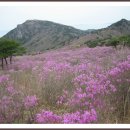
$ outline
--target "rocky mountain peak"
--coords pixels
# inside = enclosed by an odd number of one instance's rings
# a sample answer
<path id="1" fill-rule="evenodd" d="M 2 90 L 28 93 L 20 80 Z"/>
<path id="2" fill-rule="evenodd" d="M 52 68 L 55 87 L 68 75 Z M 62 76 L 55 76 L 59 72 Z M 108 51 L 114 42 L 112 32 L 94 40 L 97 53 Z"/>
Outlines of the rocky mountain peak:
<path id="1" fill-rule="evenodd" d="M 110 27 L 118 27 L 130 25 L 130 21 L 129 21 L 125 19 L 121 19 L 121 20 L 111 25 Z"/>

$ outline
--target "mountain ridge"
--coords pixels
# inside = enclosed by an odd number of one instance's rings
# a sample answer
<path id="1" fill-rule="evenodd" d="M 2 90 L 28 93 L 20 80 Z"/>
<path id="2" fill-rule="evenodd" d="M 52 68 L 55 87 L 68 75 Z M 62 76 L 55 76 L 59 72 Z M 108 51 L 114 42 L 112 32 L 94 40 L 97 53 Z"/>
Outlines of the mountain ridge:
<path id="1" fill-rule="evenodd" d="M 92 34 L 87 34 L 83 36 L 82 36 L 78 39 L 71 42 L 70 45 L 70 46 L 73 45 L 71 46 L 79 45 L 77 46 L 81 45 L 84 45 L 85 42 L 92 40 L 100 39 L 104 39 L 107 38 L 107 39 L 118 36 L 126 35 L 130 35 L 130 21 L 125 19 L 122 19 L 118 21 L 105 28 L 95 30 L 90 33 Z"/>
<path id="2" fill-rule="evenodd" d="M 56 46 L 60 46 L 62 43 L 63 45 L 68 43 L 72 40 L 79 37 L 80 36 L 85 34 L 86 32 L 79 29 L 77 29 L 73 27 L 56 23 L 50 21 L 34 20 L 27 20 L 22 24 L 17 25 L 17 27 L 9 32 L 5 35 L 2 37 L 4 37 L 15 40 L 21 42 L 24 46 L 28 48 L 28 50 L 34 50 L 39 51 L 48 49 L 53 48 Z M 37 44 L 40 47 L 36 47 Z"/>
<path id="3" fill-rule="evenodd" d="M 17 27 L 10 31 L 5 35 L 3 37 L 15 40 L 20 42 L 26 47 L 28 51 L 41 51 L 58 48 L 68 45 L 83 45 L 87 40 L 91 40 L 99 38 L 101 39 L 104 38 L 108 38 L 114 36 L 118 36 L 128 34 L 130 34 L 130 21 L 129 21 L 125 19 L 121 19 L 121 20 L 116 22 L 105 28 L 95 30 L 91 29 L 87 30 L 83 30 L 77 29 L 74 27 L 53 22 L 52 21 L 42 20 L 38 20 L 34 19 L 36 20 L 27 20 L 23 23 L 22 24 L 18 24 Z"/>

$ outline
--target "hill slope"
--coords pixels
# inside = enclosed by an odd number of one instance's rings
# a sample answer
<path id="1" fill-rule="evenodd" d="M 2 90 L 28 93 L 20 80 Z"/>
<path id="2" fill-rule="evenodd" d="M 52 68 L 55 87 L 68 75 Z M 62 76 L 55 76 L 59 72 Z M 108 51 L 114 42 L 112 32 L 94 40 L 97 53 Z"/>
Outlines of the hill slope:
<path id="1" fill-rule="evenodd" d="M 121 20 L 115 23 L 114 23 L 106 28 L 95 30 L 90 33 L 83 36 L 82 36 L 78 39 L 73 40 L 70 44 L 71 46 L 82 45 L 86 42 L 92 40 L 105 39 L 109 38 L 108 39 L 113 37 L 115 36 L 130 35 L 130 21 L 129 21 L 125 19 L 121 19 Z"/>
<path id="2" fill-rule="evenodd" d="M 72 27 L 48 21 L 34 20 L 28 20 L 22 24 L 19 25 L 14 29 L 6 34 L 4 37 L 16 40 L 21 42 L 24 46 L 28 48 L 29 51 L 36 51 L 45 50 L 53 48 L 57 48 L 63 46 L 71 41 L 76 38 L 79 38 L 80 36 L 85 34 L 87 32 L 77 29 L 76 29 Z"/>
<path id="3" fill-rule="evenodd" d="M 74 47 L 78 45 L 79 46 L 84 45 L 84 43 L 91 40 L 91 41 L 99 39 L 108 39 L 115 36 L 129 35 L 130 33 L 130 21 L 129 21 L 125 19 L 121 19 L 121 20 L 115 23 L 114 23 L 106 28 L 95 30 L 89 30 L 84 31 L 74 28 L 73 27 L 55 23 L 54 22 L 37 20 L 28 20 L 22 24 L 19 25 L 14 29 L 6 34 L 4 37 L 16 40 L 21 42 L 28 50 L 29 51 L 42 51 L 51 49 L 58 48 L 62 47 L 66 45 L 74 46 Z"/>

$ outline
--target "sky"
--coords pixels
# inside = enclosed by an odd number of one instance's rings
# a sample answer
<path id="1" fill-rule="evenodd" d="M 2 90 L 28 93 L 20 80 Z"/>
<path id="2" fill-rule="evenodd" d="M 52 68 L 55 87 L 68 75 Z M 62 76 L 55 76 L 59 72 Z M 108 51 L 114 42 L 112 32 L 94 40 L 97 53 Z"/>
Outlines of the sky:
<path id="1" fill-rule="evenodd" d="M 41 2 L 43 3 L 37 2 L 29 2 L 31 3 L 25 2 L 9 2 L 1 3 L 0 1 L 0 37 L 4 35 L 11 30 L 15 28 L 18 24 L 22 24 L 23 23 L 27 20 L 34 20 L 32 19 L 45 20 L 52 21 L 54 22 L 72 26 L 76 28 L 84 30 L 91 29 L 98 29 L 106 27 L 117 21 L 121 20 L 123 18 L 130 20 L 130 13 L 129 15 L 130 9 L 130 2 L 125 3 L 115 2 L 117 3 L 112 2 L 111 4 L 106 2 L 102 3 L 98 2 L 97 3 L 91 2 L 93 3 L 85 2 Z"/>

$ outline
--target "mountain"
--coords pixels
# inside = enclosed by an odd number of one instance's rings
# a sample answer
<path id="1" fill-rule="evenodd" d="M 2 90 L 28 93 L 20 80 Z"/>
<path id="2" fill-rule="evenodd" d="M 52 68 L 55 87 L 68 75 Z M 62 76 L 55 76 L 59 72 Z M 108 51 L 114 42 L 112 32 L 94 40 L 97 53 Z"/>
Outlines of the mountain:
<path id="1" fill-rule="evenodd" d="M 46 50 L 59 48 L 67 45 L 68 47 L 72 47 L 85 45 L 84 43 L 88 41 L 91 41 L 101 39 L 107 39 L 111 38 L 115 36 L 129 35 L 130 33 L 130 21 L 129 21 L 125 19 L 121 19 L 121 20 L 114 23 L 106 28 L 104 28 L 96 30 L 91 29 L 85 31 L 77 29 L 73 27 L 60 24 L 48 21 L 36 20 L 28 20 L 24 22 L 25 23 L 19 25 L 14 29 L 6 34 L 4 37 L 16 40 L 20 42 L 26 47 L 28 51 L 42 51 Z"/>
<path id="2" fill-rule="evenodd" d="M 91 40 L 92 41 L 100 39 L 109 39 L 116 36 L 129 35 L 130 35 L 130 21 L 129 21 L 125 19 L 121 19 L 121 20 L 116 22 L 112 24 L 106 28 L 95 30 L 91 31 L 91 33 L 85 35 L 80 37 L 79 39 L 74 39 L 76 40 L 71 41 L 70 46 L 79 46 L 84 45 L 84 43 Z"/>
<path id="3" fill-rule="evenodd" d="M 21 24 L 17 25 L 17 27 L 6 34 L 4 37 L 7 38 L 19 41 L 20 42 L 29 50 L 27 51 L 41 51 L 50 49 L 55 48 L 61 47 L 67 44 L 74 39 L 76 39 L 85 34 L 86 34 L 86 31 L 84 31 L 77 29 L 73 27 L 60 24 L 48 21 L 36 20 L 28 20 Z M 89 30 L 88 34 L 90 32 Z"/>

